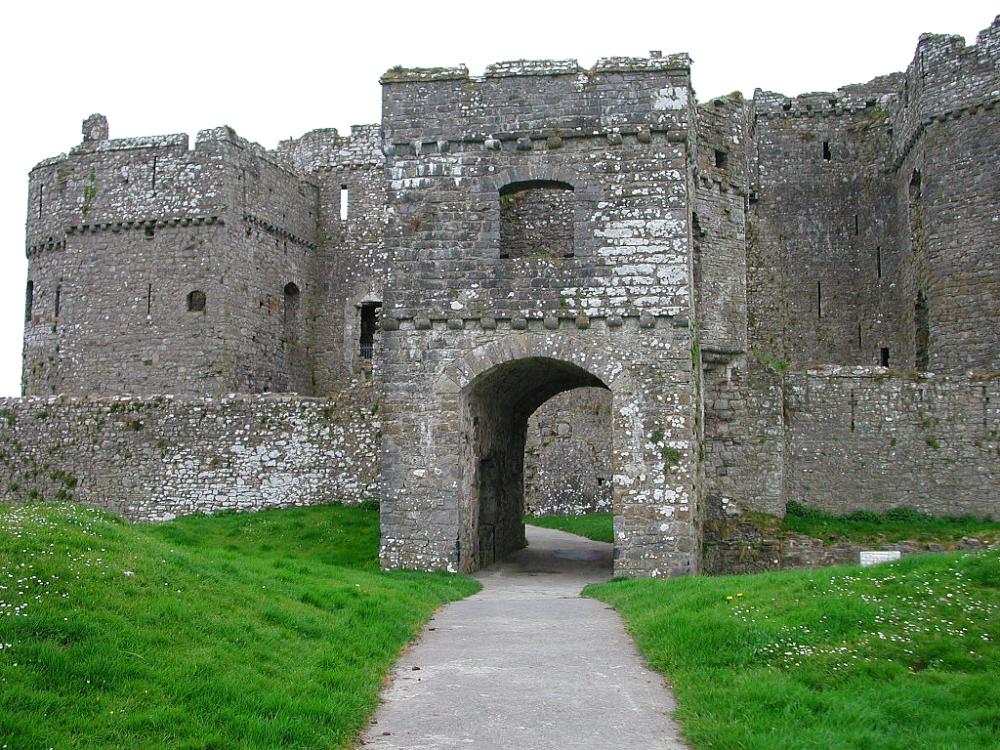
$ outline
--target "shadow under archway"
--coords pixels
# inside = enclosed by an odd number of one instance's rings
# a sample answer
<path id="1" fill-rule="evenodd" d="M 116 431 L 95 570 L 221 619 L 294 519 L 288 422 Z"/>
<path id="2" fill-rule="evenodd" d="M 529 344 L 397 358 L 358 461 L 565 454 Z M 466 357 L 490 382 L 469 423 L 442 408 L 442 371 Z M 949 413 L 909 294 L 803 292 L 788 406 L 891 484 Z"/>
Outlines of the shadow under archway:
<path id="1" fill-rule="evenodd" d="M 535 356 L 508 361 L 486 370 L 469 383 L 462 391 L 462 476 L 459 543 L 459 568 L 467 573 L 484 567 L 525 546 L 523 477 L 525 440 L 528 418 L 543 403 L 558 393 L 580 387 L 609 387 L 600 378 L 578 365 L 562 360 Z"/>

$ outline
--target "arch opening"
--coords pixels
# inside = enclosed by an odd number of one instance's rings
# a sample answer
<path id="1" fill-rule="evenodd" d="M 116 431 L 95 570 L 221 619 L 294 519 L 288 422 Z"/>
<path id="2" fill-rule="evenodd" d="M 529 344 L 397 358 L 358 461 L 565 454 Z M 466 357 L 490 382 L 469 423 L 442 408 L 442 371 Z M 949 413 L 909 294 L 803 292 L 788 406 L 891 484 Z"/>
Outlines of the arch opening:
<path id="1" fill-rule="evenodd" d="M 579 388 L 610 389 L 598 376 L 573 363 L 545 357 L 526 357 L 498 365 L 481 374 L 466 386 L 462 393 L 462 477 L 459 540 L 459 568 L 469 572 L 492 564 L 526 545 L 524 522 L 525 508 L 524 475 L 526 437 L 529 417 L 543 404 L 557 394 Z"/>
<path id="2" fill-rule="evenodd" d="M 574 188 L 569 183 L 553 180 L 532 180 L 509 183 L 499 189 L 500 211 L 500 258 L 552 257 L 572 257 L 574 253 L 574 219 L 575 215 Z"/>

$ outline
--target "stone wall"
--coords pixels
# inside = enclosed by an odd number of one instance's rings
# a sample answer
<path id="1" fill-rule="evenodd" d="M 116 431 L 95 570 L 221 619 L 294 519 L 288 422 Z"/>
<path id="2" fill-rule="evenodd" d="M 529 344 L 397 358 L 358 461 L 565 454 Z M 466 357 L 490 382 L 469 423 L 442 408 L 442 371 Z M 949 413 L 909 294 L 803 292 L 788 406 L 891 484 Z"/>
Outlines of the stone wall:
<path id="1" fill-rule="evenodd" d="M 185 513 L 259 509 L 339 502 L 351 504 L 378 497 L 380 418 L 369 384 L 358 383 L 329 399 L 288 396 L 239 396 L 196 400 L 169 397 L 97 399 L 68 397 L 0 399 L 0 498 L 6 501 L 71 499 L 107 509 L 134 520 L 163 520 Z"/>
<path id="2" fill-rule="evenodd" d="M 832 368 L 786 376 L 784 386 L 785 437 L 784 496 L 836 514 L 858 509 L 879 510 L 903 506 L 930 513 L 1000 517 L 1000 380 L 994 378 L 907 377 L 871 368 Z"/>
<path id="3" fill-rule="evenodd" d="M 612 458 L 611 451 L 612 397 L 608 390 L 600 388 L 579 388 L 559 394 L 542 405 L 528 420 L 524 472 L 524 503 L 527 514 L 539 516 L 560 514 L 607 513 L 612 512 Z"/>
<path id="4" fill-rule="evenodd" d="M 25 394 L 147 395 L 166 392 L 190 396 L 262 392 L 333 393 L 371 364 L 357 362 L 359 303 L 380 300 L 385 267 L 383 245 L 385 210 L 383 161 L 377 127 L 356 127 L 349 138 L 319 130 L 270 152 L 223 127 L 200 132 L 192 151 L 185 135 L 109 140 L 106 121 L 97 115 L 86 122 L 84 142 L 69 153 L 40 163 L 31 173 L 27 239 L 29 295 L 26 300 L 23 390 Z M 204 306 L 191 311 L 190 294 L 203 294 Z M 341 219 L 340 201 L 351 195 L 348 217 Z"/>
<path id="5" fill-rule="evenodd" d="M 792 500 L 836 514 L 859 510 L 883 510 L 903 506 L 930 513 L 1000 517 L 1000 381 L 993 375 L 978 377 L 907 376 L 884 368 L 830 367 L 781 375 L 759 365 L 748 370 L 733 368 L 728 374 L 716 373 L 706 387 L 705 469 L 709 511 L 737 514 L 743 509 L 783 515 L 785 503 Z"/>

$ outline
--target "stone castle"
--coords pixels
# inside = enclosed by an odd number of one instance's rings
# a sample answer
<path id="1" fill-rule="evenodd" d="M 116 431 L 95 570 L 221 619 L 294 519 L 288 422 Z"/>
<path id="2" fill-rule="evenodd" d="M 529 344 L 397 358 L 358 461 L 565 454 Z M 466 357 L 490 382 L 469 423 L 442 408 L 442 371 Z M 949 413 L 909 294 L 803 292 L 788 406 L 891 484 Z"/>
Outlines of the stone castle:
<path id="1" fill-rule="evenodd" d="M 383 566 L 472 571 L 524 544 L 523 511 L 611 510 L 615 518 L 615 574 L 643 576 L 699 573 L 714 530 L 746 510 L 780 514 L 789 500 L 833 511 L 904 506 L 937 513 L 997 514 L 1000 459 L 1000 18 L 969 47 L 959 36 L 923 35 L 908 70 L 830 92 L 789 97 L 764 91 L 697 102 L 686 55 L 602 59 L 587 71 L 571 60 L 497 63 L 475 78 L 465 68 L 391 69 L 382 77 L 382 123 L 339 132 L 319 129 L 267 151 L 224 127 L 198 133 L 112 140 L 100 114 L 85 120 L 82 144 L 33 168 L 29 183 L 23 397 L 0 402 L 0 484 L 7 499 L 74 498 L 135 518 L 340 501 L 381 500 Z"/>

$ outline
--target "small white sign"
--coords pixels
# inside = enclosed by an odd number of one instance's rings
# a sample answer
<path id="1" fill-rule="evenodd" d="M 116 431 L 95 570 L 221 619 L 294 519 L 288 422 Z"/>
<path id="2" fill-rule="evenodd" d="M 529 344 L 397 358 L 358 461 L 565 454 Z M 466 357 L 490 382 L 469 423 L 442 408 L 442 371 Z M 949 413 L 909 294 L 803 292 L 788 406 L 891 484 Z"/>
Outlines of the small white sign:
<path id="1" fill-rule="evenodd" d="M 899 550 L 877 551 L 869 551 L 860 551 L 860 564 L 863 566 L 869 566 L 881 563 L 899 560 L 901 557 L 901 553 Z"/>

